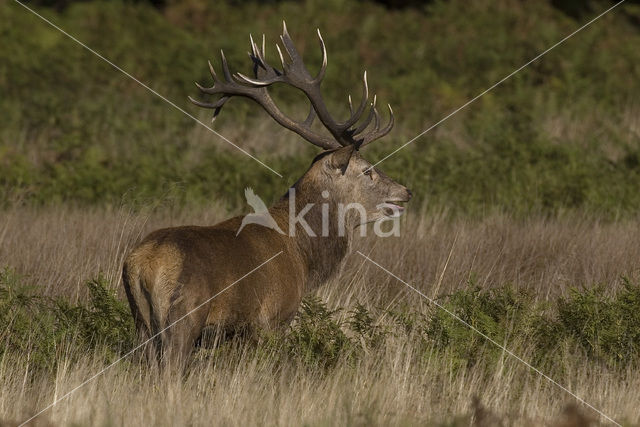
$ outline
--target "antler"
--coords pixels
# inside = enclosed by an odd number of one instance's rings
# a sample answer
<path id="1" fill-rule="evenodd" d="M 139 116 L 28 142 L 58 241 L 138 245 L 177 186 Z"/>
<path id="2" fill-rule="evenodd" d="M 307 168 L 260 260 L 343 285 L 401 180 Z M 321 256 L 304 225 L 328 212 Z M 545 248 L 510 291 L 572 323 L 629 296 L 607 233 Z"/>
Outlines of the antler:
<path id="1" fill-rule="evenodd" d="M 190 97 L 191 102 L 202 107 L 214 109 L 214 120 L 228 100 L 233 96 L 242 96 L 252 99 L 260 105 L 281 125 L 297 133 L 311 143 L 325 149 L 329 149 L 354 144 L 360 147 L 384 136 L 392 129 L 394 122 L 393 112 L 389 104 L 390 118 L 388 123 L 384 128 L 380 128 L 380 116 L 376 107 L 376 96 L 370 106 L 369 114 L 359 126 L 354 127 L 361 118 L 367 106 L 369 95 L 366 70 L 363 77 L 363 92 L 360 104 L 355 112 L 349 95 L 350 118 L 342 122 L 335 120 L 328 110 L 321 94 L 320 87 L 327 65 L 327 57 L 326 46 L 319 30 L 317 31 L 323 58 L 322 65 L 316 77 L 311 76 L 287 31 L 286 25 L 283 21 L 282 44 L 289 57 L 290 62 L 285 61 L 280 46 L 276 45 L 282 66 L 282 72 L 266 62 L 264 34 L 260 50 L 250 35 L 251 51 L 249 55 L 253 63 L 254 79 L 239 73 L 231 74 L 227 61 L 222 50 L 221 55 L 224 80 L 218 78 L 210 61 L 209 66 L 215 83 L 210 89 L 196 84 L 203 93 L 222 96 L 214 104 L 198 101 Z M 284 115 L 267 92 L 267 87 L 275 83 L 284 83 L 301 90 L 309 100 L 311 104 L 309 115 L 303 122 L 295 121 Z M 324 136 L 312 130 L 311 126 L 316 116 L 334 138 Z M 373 128 L 369 126 L 373 119 Z"/>

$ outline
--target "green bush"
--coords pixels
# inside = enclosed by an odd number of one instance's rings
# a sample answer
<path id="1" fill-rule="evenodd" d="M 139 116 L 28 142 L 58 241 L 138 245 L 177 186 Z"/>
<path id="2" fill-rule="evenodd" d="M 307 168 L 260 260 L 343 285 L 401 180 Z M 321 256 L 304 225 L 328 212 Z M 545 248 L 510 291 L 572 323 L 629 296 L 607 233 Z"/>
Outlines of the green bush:
<path id="1" fill-rule="evenodd" d="M 591 289 L 581 290 L 573 289 L 569 298 L 561 298 L 558 302 L 558 318 L 556 322 L 557 328 L 570 335 L 587 353 L 590 357 L 601 360 L 608 365 L 636 366 L 640 360 L 640 286 L 632 284 L 629 280 L 625 278 L 623 289 L 612 296 L 608 296 L 604 286 L 598 286 Z"/>
<path id="2" fill-rule="evenodd" d="M 337 311 L 328 310 L 326 305 L 314 298 L 306 298 L 296 321 L 288 331 L 269 336 L 266 355 L 285 364 L 292 360 L 312 368 L 330 369 L 341 360 L 355 361 L 370 349 L 389 345 L 391 336 L 416 341 L 423 354 L 417 354 L 417 364 L 424 355 L 425 360 L 433 356 L 434 350 L 447 359 L 453 370 L 465 369 L 481 362 L 491 370 L 505 354 L 502 346 L 516 354 L 521 354 L 532 365 L 548 372 L 562 371 L 568 360 L 584 357 L 613 369 L 623 370 L 640 363 L 639 345 L 640 314 L 640 285 L 625 281 L 623 287 L 612 295 L 606 296 L 602 286 L 573 291 L 569 297 L 557 299 L 556 304 L 537 302 L 530 293 L 516 290 L 509 286 L 486 290 L 474 286 L 468 290 L 461 290 L 437 300 L 440 307 L 433 305 L 425 312 L 418 312 L 405 306 L 390 310 L 370 310 L 357 303 L 343 322 L 337 320 Z"/>
<path id="3" fill-rule="evenodd" d="M 285 337 L 285 350 L 291 358 L 311 367 L 329 368 L 334 366 L 342 359 L 351 355 L 354 350 L 353 343 L 342 330 L 340 324 L 334 317 L 337 311 L 329 310 L 325 304 L 315 297 L 309 297 L 304 300 L 293 326 L 287 333 Z"/>
<path id="4" fill-rule="evenodd" d="M 100 347 L 109 349 L 113 355 L 118 355 L 120 351 L 127 350 L 133 346 L 135 332 L 129 305 L 117 297 L 103 277 L 101 275 L 96 279 L 91 280 L 86 283 L 89 293 L 89 302 L 85 305 L 73 305 L 61 299 L 55 301 L 55 311 L 57 322 L 65 328 L 71 330 L 75 329 L 75 340 L 87 348 L 93 348 Z"/>
<path id="5" fill-rule="evenodd" d="M 496 343 L 522 356 L 532 365 L 548 372 L 562 370 L 569 356 L 586 358 L 615 370 L 623 370 L 640 365 L 640 285 L 625 280 L 623 286 L 615 292 L 606 293 L 604 286 L 572 290 L 571 294 L 552 303 L 536 302 L 532 295 L 508 286 L 486 290 L 473 287 L 439 298 L 438 304 L 421 311 L 406 306 L 393 309 L 368 309 L 358 302 L 353 308 L 332 310 L 314 296 L 305 298 L 294 322 L 286 330 L 263 332 L 253 350 L 277 366 L 286 365 L 327 372 L 342 362 L 353 364 L 369 351 L 389 345 L 397 340 L 417 342 L 416 364 L 433 356 L 434 352 L 447 359 L 452 369 L 465 369 L 481 362 L 490 371 L 505 353 Z M 103 277 L 88 281 L 88 301 L 72 304 L 59 298 L 53 299 L 43 297 L 20 276 L 7 267 L 0 275 L 0 357 L 10 354 L 26 354 L 32 370 L 55 371 L 60 360 L 77 358 L 91 350 L 108 362 L 124 354 L 135 345 L 133 321 L 127 304 L 116 297 Z M 230 353 L 245 354 L 237 348 L 246 345 L 246 339 L 223 342 L 212 353 L 213 357 Z"/>
<path id="6" fill-rule="evenodd" d="M 72 304 L 60 298 L 53 299 L 44 297 L 38 294 L 36 288 L 25 284 L 27 279 L 18 275 L 8 267 L 0 272 L 0 349 L 0 358 L 6 353 L 17 353 L 27 355 L 31 367 L 36 370 L 42 369 L 53 370 L 61 358 L 69 357 L 74 358 L 94 349 L 107 360 L 111 360 L 133 346 L 134 340 L 133 321 L 128 306 L 117 297 L 102 277 L 88 281 L 89 301 L 85 304 Z"/>
<path id="7" fill-rule="evenodd" d="M 440 304 L 443 308 L 433 308 L 425 327 L 425 333 L 437 347 L 452 352 L 456 365 L 471 366 L 481 358 L 490 357 L 495 361 L 503 351 L 493 343 L 488 342 L 487 337 L 500 345 L 505 345 L 533 334 L 532 326 L 535 316 L 540 316 L 540 312 L 531 295 L 525 292 L 517 292 L 509 287 L 485 290 L 473 285 L 472 289 L 459 291 L 449 296 Z"/>
<path id="8" fill-rule="evenodd" d="M 375 348 L 380 346 L 384 343 L 384 339 L 390 331 L 378 322 L 378 320 L 374 318 L 374 314 L 369 311 L 365 306 L 360 303 L 356 303 L 355 307 L 349 312 L 349 316 L 347 323 L 350 331 L 355 335 L 355 339 L 368 347 Z"/>

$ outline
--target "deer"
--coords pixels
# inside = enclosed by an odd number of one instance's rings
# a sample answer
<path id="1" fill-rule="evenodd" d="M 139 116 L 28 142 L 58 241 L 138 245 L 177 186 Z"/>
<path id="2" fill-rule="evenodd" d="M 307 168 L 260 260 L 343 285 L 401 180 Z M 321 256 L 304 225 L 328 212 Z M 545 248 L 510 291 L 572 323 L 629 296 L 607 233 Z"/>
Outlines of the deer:
<path id="1" fill-rule="evenodd" d="M 294 318 L 305 295 L 319 288 L 335 275 L 349 251 L 354 232 L 341 232 L 401 215 L 412 196 L 411 190 L 393 180 L 361 156 L 360 149 L 390 132 L 394 124 L 393 110 L 389 104 L 389 121 L 382 127 L 375 96 L 370 100 L 366 71 L 363 78 L 362 100 L 355 109 L 349 96 L 349 118 L 339 122 L 328 109 L 319 90 L 327 67 L 327 50 L 319 29 L 317 33 L 322 53 L 322 65 L 315 77 L 309 73 L 283 22 L 283 31 L 280 39 L 288 59 L 276 43 L 282 68 L 278 69 L 266 62 L 264 35 L 261 48 L 250 38 L 253 77 L 231 72 L 227 60 L 221 50 L 222 79 L 209 61 L 209 67 L 214 84 L 210 87 L 195 84 L 204 95 L 220 97 L 216 102 L 189 98 L 195 105 L 213 110 L 214 119 L 231 97 L 246 97 L 262 107 L 276 122 L 322 150 L 312 161 L 307 171 L 266 211 L 278 227 L 265 227 L 237 216 L 211 226 L 180 226 L 153 231 L 129 252 L 123 267 L 123 283 L 139 339 L 148 342 L 146 353 L 148 358 L 159 362 L 188 359 L 206 327 L 226 331 L 272 329 L 286 327 Z M 310 110 L 305 120 L 298 121 L 286 116 L 277 106 L 267 90 L 275 84 L 288 85 L 302 92 L 310 103 Z M 316 116 L 322 126 L 311 128 Z"/>

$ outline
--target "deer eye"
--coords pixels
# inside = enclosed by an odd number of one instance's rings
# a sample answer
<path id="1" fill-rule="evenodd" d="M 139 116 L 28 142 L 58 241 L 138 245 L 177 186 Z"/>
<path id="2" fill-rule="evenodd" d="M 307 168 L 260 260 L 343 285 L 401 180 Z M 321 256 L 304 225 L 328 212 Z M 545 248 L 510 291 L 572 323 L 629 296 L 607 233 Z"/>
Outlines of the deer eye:
<path id="1" fill-rule="evenodd" d="M 369 177 L 372 178 L 372 170 L 370 169 L 365 169 L 363 172 L 364 175 Z"/>

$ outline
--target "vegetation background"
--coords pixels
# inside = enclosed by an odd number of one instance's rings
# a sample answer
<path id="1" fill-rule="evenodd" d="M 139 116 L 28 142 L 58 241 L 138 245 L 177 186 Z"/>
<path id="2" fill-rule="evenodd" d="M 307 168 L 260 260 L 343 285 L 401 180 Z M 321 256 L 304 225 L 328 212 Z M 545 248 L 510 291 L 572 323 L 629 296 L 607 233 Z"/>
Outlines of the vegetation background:
<path id="1" fill-rule="evenodd" d="M 400 239 L 359 239 L 355 248 L 364 252 L 622 424 L 638 425 L 640 346 L 640 222 L 640 2 L 629 0 L 381 164 L 381 169 L 412 189 L 415 196 Z M 155 227 L 188 223 L 209 224 L 245 210 L 242 190 L 248 186 L 272 202 L 305 170 L 316 150 L 270 121 L 260 109 L 241 99 L 231 100 L 212 127 L 284 175 L 281 179 L 12 1 L 0 0 L 0 268 L 0 420 L 23 421 L 135 346 L 119 276 L 122 259 L 139 238 Z M 576 400 L 354 254 L 336 279 L 307 300 L 292 328 L 251 341 L 234 340 L 200 349 L 187 376 L 156 374 L 129 358 L 37 419 L 56 424 L 351 424 L 518 425 L 550 423 Z M 187 95 L 197 96 L 193 81 L 209 85 L 207 58 L 219 67 L 218 49 L 224 49 L 233 69 L 249 72 L 248 35 L 266 35 L 267 53 L 273 60 L 283 18 L 311 70 L 321 63 L 314 28 L 320 28 L 328 47 L 329 65 L 322 90 L 333 109 L 347 113 L 347 93 L 358 97 L 363 68 L 380 102 L 392 104 L 398 123 L 390 136 L 366 149 L 365 157 L 376 162 L 612 5 L 611 1 L 420 0 L 236 1 L 91 1 L 39 0 L 25 4 L 206 123 L 211 114 L 188 103 Z M 308 110 L 299 93 L 275 87 L 282 109 L 301 119 Z M 585 406 L 565 413 L 566 420 L 608 422 Z"/>
<path id="2" fill-rule="evenodd" d="M 611 3 L 593 1 L 578 18 L 545 1 L 527 3 L 515 1 L 427 2 L 418 6 L 394 9 L 368 1 L 248 2 L 210 2 L 191 0 L 169 2 L 159 10 L 144 2 L 75 2 L 57 9 L 37 9 L 62 28 L 203 121 L 211 115 L 187 102 L 187 95 L 198 95 L 193 83 L 211 84 L 206 59 L 219 65 L 218 49 L 225 49 L 233 69 L 249 72 L 248 35 L 266 34 L 269 55 L 275 60 L 275 44 L 284 18 L 311 68 L 319 66 L 320 54 L 313 30 L 324 30 L 330 62 L 323 89 L 331 105 L 346 112 L 346 94 L 359 95 L 363 68 L 369 70 L 370 84 L 381 102 L 392 104 L 399 123 L 390 137 L 367 150 L 368 157 L 376 161 L 577 28 Z M 171 199 L 181 204 L 224 200 L 230 208 L 242 207 L 242 190 L 246 185 L 273 200 L 307 167 L 312 150 L 268 120 L 258 106 L 234 99 L 214 127 L 286 176 L 281 180 L 75 43 L 10 0 L 2 4 L 0 79 L 3 97 L 0 106 L 1 152 L 0 188 L 3 202 L 100 204 Z M 384 163 L 384 171 L 413 187 L 417 202 L 477 215 L 496 210 L 520 214 L 553 213 L 571 209 L 613 216 L 634 215 L 640 205 L 639 183 L 640 94 L 640 5 L 628 3 L 521 72 Z M 290 113 L 307 114 L 299 94 L 282 91 L 281 98 Z"/>

